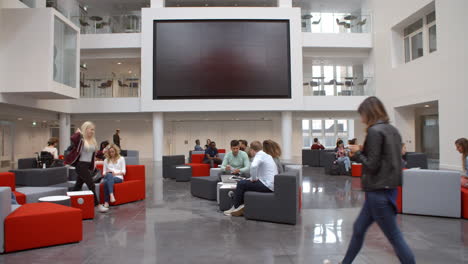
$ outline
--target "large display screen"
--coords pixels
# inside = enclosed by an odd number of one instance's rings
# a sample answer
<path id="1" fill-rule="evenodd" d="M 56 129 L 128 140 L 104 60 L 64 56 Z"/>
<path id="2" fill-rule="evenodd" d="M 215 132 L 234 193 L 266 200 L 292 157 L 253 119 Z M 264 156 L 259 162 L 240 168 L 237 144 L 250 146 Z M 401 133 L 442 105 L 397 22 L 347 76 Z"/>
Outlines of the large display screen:
<path id="1" fill-rule="evenodd" d="M 153 80 L 153 100 L 172 99 L 199 99 L 272 98 L 291 98 L 291 90 L 289 20 L 154 20 Z"/>

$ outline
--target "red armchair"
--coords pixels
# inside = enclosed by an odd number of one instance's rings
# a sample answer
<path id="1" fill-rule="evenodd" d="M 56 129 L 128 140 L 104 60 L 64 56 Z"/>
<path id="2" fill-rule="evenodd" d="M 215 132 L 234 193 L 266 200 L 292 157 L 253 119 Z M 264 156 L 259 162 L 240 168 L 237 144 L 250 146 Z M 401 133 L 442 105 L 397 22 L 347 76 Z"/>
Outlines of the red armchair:
<path id="1" fill-rule="evenodd" d="M 15 182 L 15 174 L 10 172 L 2 172 L 4 173 L 0 173 L 0 186 L 5 187 L 10 187 L 12 192 L 15 194 L 16 199 L 18 203 L 22 205 L 26 203 L 26 195 L 22 193 L 16 191 Z"/>
<path id="2" fill-rule="evenodd" d="M 192 167 L 192 177 L 200 177 L 209 176 L 210 174 L 210 165 L 208 164 L 204 164 L 203 162 L 205 155 L 206 154 L 192 154 L 191 157 L 191 163 L 185 164 Z"/>
<path id="3" fill-rule="evenodd" d="M 41 247 L 77 242 L 82 241 L 82 213 L 80 209 L 70 207 L 51 203 L 32 203 L 23 205 L 11 213 L 5 218 L 4 225 L 4 230 L 5 252 L 10 252 Z"/>
<path id="4" fill-rule="evenodd" d="M 145 165 L 126 165 L 126 173 L 124 177 L 124 182 L 120 183 L 114 185 L 114 195 L 116 199 L 116 203 L 111 203 L 111 205 L 118 205 L 135 201 L 144 200 L 146 196 L 145 181 Z M 104 201 L 104 185 L 100 183 L 100 201 Z M 104 165 L 100 164 L 96 166 L 102 171 Z"/>
<path id="5" fill-rule="evenodd" d="M 461 207 L 462 205 L 461 212 L 461 217 L 464 219 L 468 219 L 468 189 L 463 187 L 461 187 Z"/>

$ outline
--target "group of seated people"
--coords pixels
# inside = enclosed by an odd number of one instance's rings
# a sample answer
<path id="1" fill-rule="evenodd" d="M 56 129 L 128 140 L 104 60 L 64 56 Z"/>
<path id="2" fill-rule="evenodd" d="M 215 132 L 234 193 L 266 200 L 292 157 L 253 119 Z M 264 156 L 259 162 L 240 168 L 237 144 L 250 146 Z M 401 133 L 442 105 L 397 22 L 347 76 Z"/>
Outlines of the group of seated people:
<path id="1" fill-rule="evenodd" d="M 246 140 L 232 140 L 230 143 L 231 151 L 225 155 L 223 160 L 219 159 L 215 142 L 210 142 L 209 146 L 206 150 L 206 163 L 215 163 L 221 165 L 222 174 L 226 175 L 236 175 L 245 178 L 238 182 L 234 194 L 234 205 L 228 210 L 223 213 L 228 216 L 242 216 L 244 209 L 244 193 L 248 191 L 265 192 L 274 192 L 274 176 L 283 172 L 283 167 L 280 161 L 281 153 L 281 149 L 278 143 L 272 140 L 266 140 L 262 143 L 258 141 L 251 142 L 249 148 Z"/>

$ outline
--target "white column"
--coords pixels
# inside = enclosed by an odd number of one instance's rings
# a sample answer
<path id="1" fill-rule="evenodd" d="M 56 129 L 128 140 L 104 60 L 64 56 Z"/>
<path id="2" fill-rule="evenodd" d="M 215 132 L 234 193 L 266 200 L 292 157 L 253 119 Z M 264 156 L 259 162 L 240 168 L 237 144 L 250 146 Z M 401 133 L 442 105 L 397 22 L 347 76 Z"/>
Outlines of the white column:
<path id="1" fill-rule="evenodd" d="M 278 0 L 278 7 L 285 8 L 292 8 L 292 0 Z"/>
<path id="2" fill-rule="evenodd" d="M 292 112 L 282 112 L 281 114 L 282 120 L 281 119 L 282 140 L 282 149 L 283 147 L 282 159 L 287 160 L 291 160 L 292 158 Z"/>
<path id="3" fill-rule="evenodd" d="M 165 0 L 151 0 L 151 8 L 163 8 L 164 6 L 164 4 Z"/>
<path id="4" fill-rule="evenodd" d="M 154 112 L 153 115 L 153 161 L 162 161 L 162 158 L 164 150 L 164 116 L 162 112 Z"/>
<path id="5" fill-rule="evenodd" d="M 65 150 L 69 147 L 70 143 L 70 128 L 71 130 L 70 114 L 63 113 L 59 113 L 59 145 L 60 149 L 58 153 L 63 154 Z"/>

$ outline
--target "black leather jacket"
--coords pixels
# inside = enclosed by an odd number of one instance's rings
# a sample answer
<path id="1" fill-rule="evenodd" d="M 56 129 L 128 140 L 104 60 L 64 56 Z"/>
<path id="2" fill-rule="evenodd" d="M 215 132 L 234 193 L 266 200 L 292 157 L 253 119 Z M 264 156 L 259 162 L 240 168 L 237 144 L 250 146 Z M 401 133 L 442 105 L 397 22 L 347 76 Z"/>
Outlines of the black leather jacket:
<path id="1" fill-rule="evenodd" d="M 368 129 L 368 133 L 366 137 L 364 146 L 362 151 L 358 152 L 354 155 L 353 160 L 363 164 L 363 173 L 361 181 L 363 190 L 366 191 L 371 191 L 396 188 L 401 185 L 402 179 L 401 154 L 402 142 L 401 137 L 397 129 L 393 126 L 387 123 L 379 122 Z"/>

